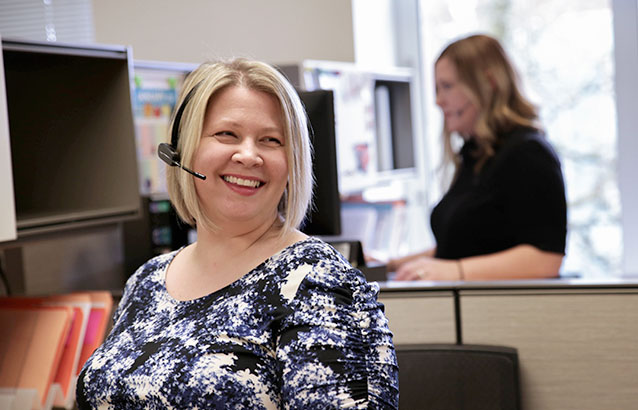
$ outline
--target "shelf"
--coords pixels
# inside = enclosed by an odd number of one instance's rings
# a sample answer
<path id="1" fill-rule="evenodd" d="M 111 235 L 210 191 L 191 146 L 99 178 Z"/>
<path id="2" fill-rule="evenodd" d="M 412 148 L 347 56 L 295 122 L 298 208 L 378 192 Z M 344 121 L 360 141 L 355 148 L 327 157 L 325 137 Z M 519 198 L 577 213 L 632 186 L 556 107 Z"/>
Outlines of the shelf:
<path id="1" fill-rule="evenodd" d="M 131 98 L 129 51 L 126 47 L 92 47 L 5 40 L 2 40 L 17 229 L 19 238 L 41 230 L 49 231 L 124 219 L 139 214 L 139 196 L 134 125 Z"/>

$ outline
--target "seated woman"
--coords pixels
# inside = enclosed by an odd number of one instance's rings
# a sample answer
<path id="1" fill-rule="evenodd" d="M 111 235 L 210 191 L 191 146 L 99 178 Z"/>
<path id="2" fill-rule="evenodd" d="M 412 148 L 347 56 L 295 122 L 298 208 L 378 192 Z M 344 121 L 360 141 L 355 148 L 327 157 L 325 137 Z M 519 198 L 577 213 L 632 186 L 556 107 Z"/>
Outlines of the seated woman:
<path id="1" fill-rule="evenodd" d="M 538 111 L 521 93 L 514 68 L 498 41 L 486 35 L 474 35 L 452 43 L 443 50 L 435 64 L 436 100 L 444 115 L 444 139 L 448 163 L 454 163 L 455 173 L 451 187 L 431 213 L 431 227 L 436 240 L 436 248 L 388 261 L 388 270 L 396 271 L 395 280 L 479 280 L 549 278 L 558 276 L 565 250 L 566 229 L 566 205 L 564 184 L 559 160 L 537 123 Z M 452 139 L 457 134 L 464 140 L 459 153 L 452 150 Z"/>
<path id="2" fill-rule="evenodd" d="M 159 153 L 173 166 L 167 172 L 169 195 L 181 219 L 197 229 L 197 242 L 148 261 L 128 280 L 122 299 L 116 310 L 112 331 L 83 367 L 77 385 L 78 408 L 212 409 L 217 408 L 248 409 L 398 408 L 398 370 L 392 338 L 381 304 L 376 301 L 378 286 L 369 283 L 332 247 L 318 239 L 306 236 L 298 230 L 311 201 L 312 183 L 311 152 L 305 113 L 296 91 L 276 69 L 264 63 L 239 59 L 230 62 L 204 63 L 187 77 L 173 124 L 175 134 L 171 145 L 163 145 Z"/>

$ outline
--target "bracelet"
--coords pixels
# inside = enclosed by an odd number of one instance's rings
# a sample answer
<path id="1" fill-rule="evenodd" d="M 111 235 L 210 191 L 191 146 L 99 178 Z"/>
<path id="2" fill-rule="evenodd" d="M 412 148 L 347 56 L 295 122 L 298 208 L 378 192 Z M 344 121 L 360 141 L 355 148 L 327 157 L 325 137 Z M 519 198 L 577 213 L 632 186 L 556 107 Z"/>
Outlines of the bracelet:
<path id="1" fill-rule="evenodd" d="M 461 261 L 461 259 L 459 259 L 458 261 L 457 259 L 457 263 L 459 271 L 459 279 L 462 281 L 466 280 L 465 279 L 465 277 Z"/>

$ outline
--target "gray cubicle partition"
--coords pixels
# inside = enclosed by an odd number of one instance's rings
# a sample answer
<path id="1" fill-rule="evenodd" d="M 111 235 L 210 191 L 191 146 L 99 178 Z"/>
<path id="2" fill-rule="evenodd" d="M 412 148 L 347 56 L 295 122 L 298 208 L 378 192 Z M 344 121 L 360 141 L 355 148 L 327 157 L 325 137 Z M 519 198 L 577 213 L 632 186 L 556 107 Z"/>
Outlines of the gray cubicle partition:
<path id="1" fill-rule="evenodd" d="M 638 400 L 638 278 L 600 281 L 564 280 L 494 282 L 446 282 L 381 283 L 380 301 L 385 304 L 395 344 L 436 343 L 453 343 L 508 346 L 517 349 L 520 363 L 521 403 L 524 410 L 596 410 L 603 409 L 626 410 L 634 409 Z"/>

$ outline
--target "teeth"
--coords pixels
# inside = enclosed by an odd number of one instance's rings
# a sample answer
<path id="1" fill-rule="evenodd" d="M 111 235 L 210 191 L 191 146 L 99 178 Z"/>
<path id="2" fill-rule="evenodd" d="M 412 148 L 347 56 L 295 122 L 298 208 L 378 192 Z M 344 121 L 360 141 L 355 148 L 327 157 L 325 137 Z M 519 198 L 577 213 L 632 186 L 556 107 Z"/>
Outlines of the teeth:
<path id="1" fill-rule="evenodd" d="M 261 184 L 259 181 L 240 178 L 233 176 L 224 176 L 223 179 L 228 182 L 230 183 L 248 187 L 255 188 L 259 187 Z"/>

